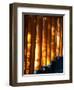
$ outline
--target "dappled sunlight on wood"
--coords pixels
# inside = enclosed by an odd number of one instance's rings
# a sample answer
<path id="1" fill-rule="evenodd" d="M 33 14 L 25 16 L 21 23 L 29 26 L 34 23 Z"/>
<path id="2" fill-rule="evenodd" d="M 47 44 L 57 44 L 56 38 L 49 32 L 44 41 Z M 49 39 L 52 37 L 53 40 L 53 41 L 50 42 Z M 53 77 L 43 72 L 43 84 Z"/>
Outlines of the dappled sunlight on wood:
<path id="1" fill-rule="evenodd" d="M 37 23 L 36 30 L 36 41 L 35 54 L 35 61 L 34 70 L 39 70 L 40 69 L 39 65 L 40 67 L 40 41 L 39 36 L 40 38 L 39 33 L 39 25 Z"/>
<path id="2" fill-rule="evenodd" d="M 24 54 L 26 58 L 27 59 L 23 61 L 25 61 L 24 68 L 26 74 L 30 74 L 34 72 L 35 71 L 39 70 L 43 67 L 48 66 L 50 66 L 52 62 L 56 60 L 56 57 L 63 57 L 63 26 L 62 17 L 54 16 L 35 16 L 35 19 L 33 18 L 34 16 L 31 15 L 31 19 L 28 15 L 29 19 L 28 17 L 27 33 L 25 37 L 26 37 L 27 41 L 25 41 L 26 45 L 25 49 L 24 47 L 24 53 L 26 54 Z M 31 65 L 33 65 L 34 63 L 34 66 L 31 66 L 35 69 L 30 69 Z M 35 26 L 32 25 L 31 21 L 35 23 Z M 33 48 L 32 44 L 36 46 Z M 33 51 L 35 51 L 34 53 L 30 53 Z M 30 70 L 35 70 L 31 72 L 30 71 Z M 33 32 L 32 29 L 36 31 Z M 35 39 L 33 38 L 34 36 L 35 38 Z M 33 62 L 30 61 L 32 60 Z M 32 59 L 33 57 L 33 61 Z M 33 28 L 34 27 L 36 28 Z"/>
<path id="3" fill-rule="evenodd" d="M 47 38 L 46 27 L 46 17 L 43 17 L 43 23 L 42 36 L 42 55 L 41 66 L 46 66 L 46 61 L 47 63 L 46 59 L 47 61 L 47 51 L 46 53 L 47 47 L 47 40 L 46 42 Z"/>
<path id="4" fill-rule="evenodd" d="M 27 57 L 26 68 L 27 70 L 26 71 L 27 75 L 29 72 L 30 62 L 30 58 L 31 52 L 30 54 L 31 48 L 31 34 L 32 33 L 28 32 L 27 37 Z"/>

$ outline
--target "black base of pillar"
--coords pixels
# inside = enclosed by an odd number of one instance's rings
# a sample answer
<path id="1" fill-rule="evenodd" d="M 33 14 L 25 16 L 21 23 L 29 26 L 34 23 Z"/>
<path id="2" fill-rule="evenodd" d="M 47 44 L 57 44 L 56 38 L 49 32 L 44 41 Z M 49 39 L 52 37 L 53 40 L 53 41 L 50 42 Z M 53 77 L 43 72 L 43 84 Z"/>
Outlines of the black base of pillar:
<path id="1" fill-rule="evenodd" d="M 51 65 L 46 66 L 40 68 L 42 69 L 35 71 L 34 70 L 34 74 L 41 74 L 54 73 L 63 73 L 63 57 L 55 57 L 57 58 L 51 62 Z"/>

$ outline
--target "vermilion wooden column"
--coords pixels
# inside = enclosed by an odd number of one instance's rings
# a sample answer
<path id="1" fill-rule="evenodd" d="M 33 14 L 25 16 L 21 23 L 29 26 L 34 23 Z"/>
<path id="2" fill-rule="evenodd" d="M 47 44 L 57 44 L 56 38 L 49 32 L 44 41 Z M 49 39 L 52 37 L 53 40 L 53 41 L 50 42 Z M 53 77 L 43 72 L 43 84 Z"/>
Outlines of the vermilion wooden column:
<path id="1" fill-rule="evenodd" d="M 47 18 L 47 65 L 50 65 L 51 61 L 51 17 L 49 15 Z"/>
<path id="2" fill-rule="evenodd" d="M 63 17 L 59 18 L 61 19 L 60 22 L 60 57 L 64 56 L 63 55 Z"/>
<path id="3" fill-rule="evenodd" d="M 36 41 L 35 46 L 35 56 L 34 69 L 35 71 L 40 69 L 41 67 L 41 61 L 42 51 L 41 53 L 42 47 L 42 17 L 40 16 L 36 16 L 36 39 L 35 43 Z"/>
<path id="4" fill-rule="evenodd" d="M 35 63 L 34 65 L 35 59 L 35 50 L 36 42 L 35 44 L 36 36 L 36 16 L 35 15 L 31 15 L 31 23 L 30 21 L 31 28 L 30 26 L 31 32 L 31 39 L 32 37 L 31 42 L 31 55 L 30 68 L 30 74 L 33 74 L 34 72 L 34 67 Z"/>
<path id="5" fill-rule="evenodd" d="M 43 17 L 43 25 L 42 29 L 43 27 L 42 32 L 42 55 L 41 66 L 46 66 L 47 64 L 47 18 L 45 17 Z"/>
<path id="6" fill-rule="evenodd" d="M 52 17 L 51 21 L 52 19 L 51 24 L 51 61 L 55 60 L 55 29 L 56 31 L 55 24 L 55 17 L 53 15 Z"/>
<path id="7" fill-rule="evenodd" d="M 30 64 L 31 58 L 31 27 L 30 29 L 31 25 L 30 23 L 31 21 L 31 17 L 30 16 L 26 16 L 27 22 L 26 26 L 27 24 L 26 28 L 27 26 L 26 31 L 27 31 L 26 36 L 27 40 L 26 41 L 27 45 L 26 46 L 26 56 L 25 63 L 26 61 L 25 68 L 26 66 L 25 73 L 28 74 L 30 73 L 30 66 L 31 62 Z"/>
<path id="8" fill-rule="evenodd" d="M 61 28 L 60 23 L 60 17 L 57 17 L 57 23 L 56 36 L 56 56 L 57 58 L 60 54 L 60 46 L 61 40 L 60 42 L 61 38 L 60 40 L 61 32 L 60 34 L 61 29 L 60 26 Z"/>

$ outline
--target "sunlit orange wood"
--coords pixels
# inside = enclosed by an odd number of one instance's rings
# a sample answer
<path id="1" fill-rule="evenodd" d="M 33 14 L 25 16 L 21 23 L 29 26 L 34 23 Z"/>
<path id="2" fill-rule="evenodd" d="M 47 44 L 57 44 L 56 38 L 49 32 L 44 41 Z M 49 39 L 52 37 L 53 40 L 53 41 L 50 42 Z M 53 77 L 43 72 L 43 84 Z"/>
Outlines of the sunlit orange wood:
<path id="1" fill-rule="evenodd" d="M 39 70 L 40 69 L 40 65 L 41 57 L 40 59 L 41 53 L 40 51 L 41 47 L 41 38 L 40 40 L 41 37 L 40 32 L 41 34 L 40 27 L 40 22 L 41 18 L 40 20 L 41 17 L 37 17 L 36 32 L 36 38 L 35 51 L 35 59 L 34 66 L 34 70 Z"/>
<path id="2" fill-rule="evenodd" d="M 50 50 L 51 46 L 51 42 L 50 44 L 51 38 L 51 28 L 50 21 L 51 23 L 50 18 L 51 20 L 50 16 L 46 19 L 48 19 L 47 32 L 47 65 L 50 65 L 51 59 L 51 48 Z"/>
<path id="3" fill-rule="evenodd" d="M 34 71 L 39 70 L 42 68 L 40 67 L 51 65 L 51 63 L 53 60 L 57 60 L 55 58 L 59 56 L 62 57 L 63 55 L 63 19 L 62 17 L 54 16 L 45 16 L 31 15 L 27 15 L 26 18 L 26 22 L 25 20 L 26 24 L 25 29 L 26 30 L 24 36 L 25 34 L 25 38 L 24 42 L 25 40 L 24 51 L 25 58 L 24 63 L 24 68 L 25 74 L 33 74 Z"/>
<path id="4" fill-rule="evenodd" d="M 61 43 L 60 38 L 60 18 L 58 16 L 57 20 L 57 24 L 56 37 L 56 57 L 58 57 L 60 53 L 60 41 Z"/>
<path id="5" fill-rule="evenodd" d="M 61 20 L 60 27 L 61 25 L 60 30 L 60 57 L 64 56 L 63 55 L 63 20 L 64 19 L 60 18 Z"/>
<path id="6" fill-rule="evenodd" d="M 30 64 L 31 58 L 31 23 L 30 25 L 31 18 L 32 17 L 28 16 L 28 21 L 27 34 L 27 53 L 26 57 L 27 55 L 26 62 L 26 74 L 29 74 L 30 72 L 30 66 L 31 62 Z"/>
<path id="7" fill-rule="evenodd" d="M 30 58 L 31 56 L 30 65 L 30 74 L 33 74 L 34 72 L 34 68 L 35 62 L 34 64 L 35 60 L 35 50 L 36 42 L 35 44 L 36 40 L 36 16 L 32 15 L 31 16 L 31 23 L 30 21 L 31 28 L 30 26 L 31 32 L 31 54 Z"/>
<path id="8" fill-rule="evenodd" d="M 55 19 L 56 18 L 52 17 L 52 21 L 51 32 L 51 61 L 55 60 Z"/>
<path id="9" fill-rule="evenodd" d="M 43 23 L 42 36 L 42 59 L 41 64 L 42 66 L 46 66 L 47 60 L 47 41 L 46 36 L 47 38 L 46 27 L 46 22 L 47 18 L 45 17 L 43 17 Z"/>
<path id="10" fill-rule="evenodd" d="M 30 58 L 31 52 L 30 54 L 31 48 L 31 33 L 28 32 L 27 37 L 27 63 L 26 67 L 27 71 L 26 69 L 26 74 L 30 73 L 29 72 L 30 64 Z"/>

